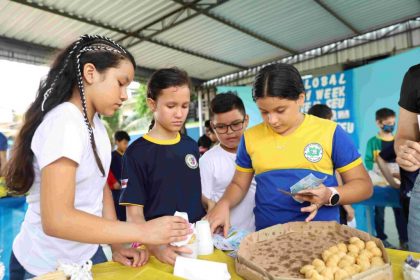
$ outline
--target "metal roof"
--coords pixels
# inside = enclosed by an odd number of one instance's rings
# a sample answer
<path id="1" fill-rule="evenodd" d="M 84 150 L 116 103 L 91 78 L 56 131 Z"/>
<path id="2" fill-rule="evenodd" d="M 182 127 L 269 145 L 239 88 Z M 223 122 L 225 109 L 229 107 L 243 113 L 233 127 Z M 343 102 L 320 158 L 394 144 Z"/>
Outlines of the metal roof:
<path id="1" fill-rule="evenodd" d="M 26 44 L 55 49 L 63 48 L 79 36 L 86 33 L 104 35 L 118 41 L 132 52 L 140 68 L 154 69 L 169 66 L 177 66 L 186 70 L 191 76 L 201 80 L 209 80 L 230 73 L 248 69 L 256 65 L 301 53 L 314 48 L 363 34 L 367 32 L 420 16 L 420 0 L 245 0 L 126 0 L 122 1 L 108 0 L 97 1 L 93 0 L 0 0 L 0 37 L 13 39 Z"/>

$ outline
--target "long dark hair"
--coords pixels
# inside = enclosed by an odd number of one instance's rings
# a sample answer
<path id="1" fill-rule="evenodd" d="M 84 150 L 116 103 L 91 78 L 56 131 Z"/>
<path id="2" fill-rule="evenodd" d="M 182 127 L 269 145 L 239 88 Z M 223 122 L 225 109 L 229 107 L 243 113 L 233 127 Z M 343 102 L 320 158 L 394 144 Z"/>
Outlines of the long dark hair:
<path id="1" fill-rule="evenodd" d="M 255 78 L 252 95 L 255 102 L 258 98 L 269 97 L 277 97 L 292 100 L 297 100 L 300 94 L 305 92 L 303 82 L 299 71 L 292 65 L 284 63 L 276 63 L 264 67 L 258 72 Z"/>
<path id="2" fill-rule="evenodd" d="M 162 90 L 170 87 L 187 85 L 191 90 L 191 84 L 190 79 L 186 71 L 180 69 L 175 67 L 170 68 L 163 68 L 155 71 L 152 75 L 147 85 L 147 98 L 151 98 L 153 100 L 157 100 Z M 153 118 L 149 127 L 149 131 L 154 127 L 155 121 Z"/>
<path id="3" fill-rule="evenodd" d="M 128 59 L 135 66 L 135 61 L 132 55 L 122 47 L 108 38 L 96 35 L 83 35 L 59 54 L 53 63 L 51 68 L 47 76 L 40 84 L 35 101 L 31 104 L 24 117 L 24 123 L 16 139 L 11 158 L 6 169 L 6 184 L 11 191 L 18 194 L 23 194 L 27 192 L 33 184 L 34 178 L 34 174 L 33 163 L 34 155 L 31 149 L 31 144 L 34 133 L 43 120 L 44 116 L 50 111 L 58 105 L 70 99 L 72 95 L 73 89 L 77 86 L 79 90 L 82 103 L 84 117 L 96 162 L 103 176 L 106 175 L 101 161 L 98 155 L 92 128 L 87 116 L 86 100 L 84 90 L 82 74 L 83 67 L 86 63 L 90 63 L 94 64 L 98 72 L 103 73 L 107 68 L 117 67 L 122 59 Z"/>

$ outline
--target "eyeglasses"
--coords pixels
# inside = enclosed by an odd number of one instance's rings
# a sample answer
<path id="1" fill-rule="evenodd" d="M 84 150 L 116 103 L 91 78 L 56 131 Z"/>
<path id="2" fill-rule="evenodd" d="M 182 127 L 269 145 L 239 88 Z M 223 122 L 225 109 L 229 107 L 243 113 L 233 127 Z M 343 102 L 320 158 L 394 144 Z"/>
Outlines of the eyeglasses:
<path id="1" fill-rule="evenodd" d="M 213 126 L 213 127 L 217 133 L 222 134 L 223 134 L 227 133 L 229 128 L 233 131 L 238 131 L 242 129 L 243 129 L 245 118 L 241 121 L 236 121 L 228 125 L 224 124 L 218 124 Z"/>

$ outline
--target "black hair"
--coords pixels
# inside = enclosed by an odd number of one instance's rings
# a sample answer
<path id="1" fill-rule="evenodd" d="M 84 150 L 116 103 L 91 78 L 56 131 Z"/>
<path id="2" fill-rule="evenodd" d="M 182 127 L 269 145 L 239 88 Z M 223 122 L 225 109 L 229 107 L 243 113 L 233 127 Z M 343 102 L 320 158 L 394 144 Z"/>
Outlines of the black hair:
<path id="1" fill-rule="evenodd" d="M 332 118 L 333 114 L 331 108 L 324 104 L 315 104 L 308 110 L 308 114 L 316 116 L 320 118 L 326 119 L 330 120 Z"/>
<path id="2" fill-rule="evenodd" d="M 211 133 L 214 133 L 214 131 L 211 125 L 210 120 L 206 120 L 204 124 L 205 128 L 209 129 Z"/>
<path id="3" fill-rule="evenodd" d="M 201 136 L 198 140 L 198 144 L 199 148 L 200 146 L 206 148 L 210 148 L 212 144 L 212 142 L 210 138 L 205 134 Z"/>
<path id="4" fill-rule="evenodd" d="M 212 100 L 210 104 L 210 113 L 212 117 L 216 114 L 225 113 L 233 110 L 236 109 L 244 116 L 246 115 L 245 108 L 242 100 L 234 93 L 229 91 L 229 92 L 217 94 Z"/>
<path id="5" fill-rule="evenodd" d="M 180 86 L 187 85 L 191 90 L 191 82 L 187 72 L 183 70 L 176 67 L 170 68 L 163 68 L 158 70 L 153 73 L 147 85 L 147 98 L 151 98 L 151 99 L 156 101 L 161 93 L 161 91 L 167 88 L 175 86 Z M 155 119 L 152 119 L 149 129 L 150 130 L 152 129 L 155 123 Z"/>
<path id="6" fill-rule="evenodd" d="M 188 136 L 188 131 L 186 127 L 185 123 L 184 123 L 180 131 L 180 134 L 183 135 Z"/>
<path id="7" fill-rule="evenodd" d="M 391 109 L 387 108 L 382 108 L 378 110 L 377 109 L 375 116 L 376 114 L 376 120 L 378 121 L 382 121 L 390 117 L 394 117 L 396 116 L 395 112 Z"/>
<path id="8" fill-rule="evenodd" d="M 99 73 L 104 73 L 108 68 L 117 67 L 122 60 L 126 59 L 130 61 L 135 69 L 135 61 L 132 55 L 121 46 L 110 39 L 99 35 L 83 35 L 76 41 L 71 44 L 58 55 L 49 71 L 47 76 L 40 84 L 35 101 L 30 106 L 25 115 L 23 125 L 16 139 L 11 159 L 8 164 L 6 172 L 6 184 L 11 191 L 15 193 L 22 194 L 26 193 L 32 185 L 34 180 L 34 176 L 33 161 L 34 155 L 31 149 L 31 144 L 33 135 L 47 113 L 60 104 L 67 101 L 72 97 L 73 89 L 77 87 L 79 91 L 82 102 L 84 120 L 89 133 L 89 138 L 97 165 L 104 177 L 105 171 L 97 152 L 95 141 L 92 128 L 87 116 L 86 100 L 85 96 L 82 73 L 84 65 L 91 62 Z"/>
<path id="9" fill-rule="evenodd" d="M 256 76 L 254 82 L 252 95 L 255 102 L 258 98 L 269 97 L 277 97 L 292 100 L 297 100 L 300 94 L 305 92 L 303 82 L 299 72 L 293 65 L 282 63 L 277 63 L 266 66 L 259 71 Z"/>
<path id="10" fill-rule="evenodd" d="M 127 140 L 129 142 L 131 138 L 130 138 L 129 134 L 125 131 L 117 131 L 116 133 L 115 131 L 114 137 L 115 141 L 118 141 L 119 142 L 123 140 Z"/>

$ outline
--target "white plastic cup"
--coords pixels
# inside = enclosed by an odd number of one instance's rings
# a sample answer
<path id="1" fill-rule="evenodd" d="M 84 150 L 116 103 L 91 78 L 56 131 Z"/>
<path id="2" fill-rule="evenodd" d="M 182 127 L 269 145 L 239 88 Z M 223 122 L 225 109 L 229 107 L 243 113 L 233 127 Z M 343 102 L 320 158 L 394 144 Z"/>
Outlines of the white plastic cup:
<path id="1" fill-rule="evenodd" d="M 198 242 L 198 255 L 208 255 L 213 253 L 214 251 L 213 241 L 209 222 L 206 220 L 196 221 L 196 227 Z"/>

